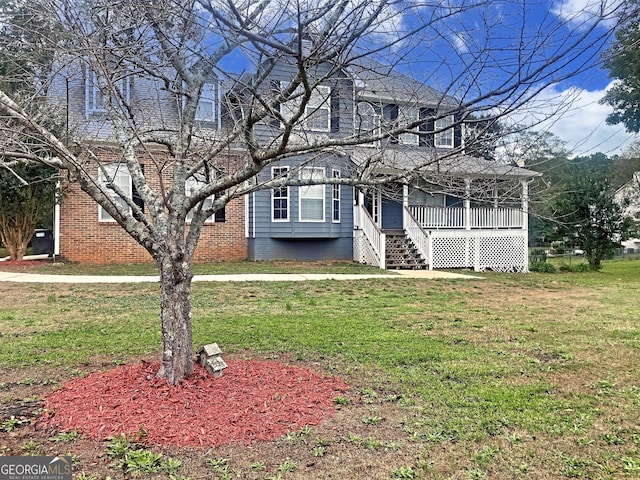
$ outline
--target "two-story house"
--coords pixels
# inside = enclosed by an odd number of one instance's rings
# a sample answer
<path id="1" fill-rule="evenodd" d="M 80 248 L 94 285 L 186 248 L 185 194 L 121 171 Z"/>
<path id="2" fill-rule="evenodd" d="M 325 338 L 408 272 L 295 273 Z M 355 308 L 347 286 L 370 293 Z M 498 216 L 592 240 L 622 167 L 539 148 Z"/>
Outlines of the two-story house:
<path id="1" fill-rule="evenodd" d="M 463 124 L 459 104 L 456 100 L 376 62 L 362 61 L 345 71 L 336 72 L 317 87 L 308 106 L 308 115 L 296 140 L 312 143 L 319 135 L 345 139 L 362 137 L 374 139 L 357 145 L 286 158 L 261 174 L 261 180 L 293 175 L 303 179 L 339 178 L 372 164 L 376 174 L 402 177 L 404 172 L 412 172 L 406 178 L 378 187 L 353 187 L 335 184 L 285 187 L 254 193 L 247 198 L 247 216 L 248 258 L 253 260 L 280 259 L 318 260 L 323 259 L 349 259 L 386 268 L 473 268 L 477 270 L 526 271 L 528 266 L 527 219 L 527 184 L 536 172 L 465 155 L 463 147 Z M 286 88 L 290 72 L 274 68 L 275 84 Z M 389 136 L 383 134 L 401 125 L 416 124 L 416 128 Z M 286 105 L 280 109 L 286 115 Z"/>
<path id="2" fill-rule="evenodd" d="M 314 67 L 313 76 L 322 79 L 315 88 L 298 123 L 290 133 L 290 145 L 300 145 L 299 153 L 287 155 L 260 172 L 252 181 L 259 184 L 287 177 L 290 185 L 258 190 L 231 202 L 203 227 L 195 261 L 290 259 L 302 260 L 347 259 L 388 268 L 473 268 L 477 270 L 527 271 L 527 183 L 535 172 L 465 155 L 462 113 L 456 100 L 376 62 L 362 62 L 343 70 L 327 63 Z M 56 253 L 72 261 L 133 263 L 152 260 L 146 251 L 135 243 L 98 205 L 71 183 L 56 216 Z M 63 71 L 53 97 L 68 110 L 69 139 L 91 136 L 103 166 L 102 172 L 93 166 L 96 182 L 104 181 L 104 169 L 117 168 L 116 182 L 134 201 L 137 194 L 127 170 L 117 163 L 119 153 L 111 143 L 118 131 L 109 125 L 103 106 L 109 100 L 100 95 L 99 80 L 87 67 L 75 64 Z M 127 70 L 118 79 L 120 92 L 156 136 L 172 129 L 181 113 L 181 104 L 161 82 Z M 233 127 L 233 120 L 242 113 L 242 92 L 235 89 L 226 90 L 214 79 L 204 87 L 195 117 L 204 136 Z M 279 115 L 263 119 L 253 133 L 264 142 L 282 135 L 288 119 L 300 109 L 295 97 L 279 106 Z M 156 141 L 142 152 L 145 179 L 156 188 L 165 182 L 167 153 Z M 323 179 L 347 178 L 373 164 L 373 176 L 395 176 L 398 180 L 380 187 L 322 183 Z M 270 67 L 269 81 L 262 84 L 274 93 L 288 89 L 295 67 L 283 60 Z M 324 139 L 336 140 L 336 147 L 317 150 L 306 147 Z M 385 132 L 412 122 L 417 126 L 386 136 Z M 230 166 L 234 161 L 234 153 L 228 153 Z M 317 184 L 304 185 L 309 178 Z M 513 192 L 519 191 L 515 204 Z M 364 136 L 371 141 L 358 142 Z"/>

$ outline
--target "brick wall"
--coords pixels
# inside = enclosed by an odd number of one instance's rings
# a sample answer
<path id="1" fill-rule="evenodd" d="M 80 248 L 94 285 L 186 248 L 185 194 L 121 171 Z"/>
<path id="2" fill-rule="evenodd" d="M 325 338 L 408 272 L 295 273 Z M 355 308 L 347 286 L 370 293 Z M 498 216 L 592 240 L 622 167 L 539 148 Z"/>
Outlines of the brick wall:
<path id="1" fill-rule="evenodd" d="M 140 263 L 153 261 L 149 253 L 127 234 L 117 223 L 99 221 L 99 207 L 88 195 L 81 191 L 76 183 L 66 185 L 65 195 L 60 208 L 60 255 L 65 260 L 84 263 Z M 202 230 L 194 261 L 199 262 L 209 262 L 247 259 L 247 242 L 244 232 L 244 199 L 235 199 L 227 205 L 225 222 L 206 223 Z M 150 174 L 151 168 L 147 168 L 144 173 L 149 183 L 154 186 L 153 175 Z M 102 158 L 107 159 L 109 155 L 105 153 Z"/>

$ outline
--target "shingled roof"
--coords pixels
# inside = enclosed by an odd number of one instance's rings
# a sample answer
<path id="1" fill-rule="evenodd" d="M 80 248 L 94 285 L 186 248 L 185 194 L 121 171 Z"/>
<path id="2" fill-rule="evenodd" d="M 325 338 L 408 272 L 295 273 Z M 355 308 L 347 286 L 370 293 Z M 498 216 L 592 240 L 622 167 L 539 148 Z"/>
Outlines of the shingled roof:
<path id="1" fill-rule="evenodd" d="M 359 98 L 368 99 L 377 99 L 402 104 L 413 104 L 423 106 L 434 106 L 444 110 L 457 107 L 460 103 L 453 97 L 445 94 L 413 78 L 398 71 L 391 66 L 380 63 L 372 59 L 363 57 L 350 64 L 347 70 L 356 81 L 356 86 Z"/>
<path id="2" fill-rule="evenodd" d="M 352 159 L 358 166 L 367 163 L 373 155 L 377 162 L 376 172 L 385 173 L 398 173 L 404 171 L 415 171 L 428 175 L 438 174 L 444 176 L 460 177 L 465 176 L 480 178 L 492 177 L 529 178 L 541 176 L 541 173 L 513 165 L 484 159 L 463 154 L 455 154 L 447 156 L 436 156 L 433 151 L 424 151 L 418 148 L 409 148 L 403 149 L 393 148 L 377 151 L 367 147 L 355 147 L 352 153 Z"/>

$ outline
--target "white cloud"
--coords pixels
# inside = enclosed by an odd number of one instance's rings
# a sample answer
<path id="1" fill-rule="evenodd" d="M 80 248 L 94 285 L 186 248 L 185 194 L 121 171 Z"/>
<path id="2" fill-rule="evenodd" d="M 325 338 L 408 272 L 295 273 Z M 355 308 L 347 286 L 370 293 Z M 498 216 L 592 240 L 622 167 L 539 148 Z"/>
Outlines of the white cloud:
<path id="1" fill-rule="evenodd" d="M 566 142 L 568 150 L 577 155 L 587 155 L 600 152 L 610 155 L 618 154 L 635 139 L 635 135 L 627 133 L 623 125 L 606 125 L 606 116 L 612 112 L 611 106 L 599 104 L 600 100 L 611 85 L 610 83 L 605 89 L 590 91 L 576 87 L 560 90 L 556 87 L 549 87 L 538 96 L 533 104 L 535 108 L 529 109 L 526 114 L 520 114 L 517 121 L 531 125 L 533 130 L 542 131 L 549 131 Z"/>
<path id="2" fill-rule="evenodd" d="M 551 12 L 562 20 L 575 26 L 587 28 L 596 22 L 602 22 L 605 27 L 611 27 L 614 23 L 614 16 L 616 11 L 620 8 L 622 0 L 559 0 L 552 4 Z"/>

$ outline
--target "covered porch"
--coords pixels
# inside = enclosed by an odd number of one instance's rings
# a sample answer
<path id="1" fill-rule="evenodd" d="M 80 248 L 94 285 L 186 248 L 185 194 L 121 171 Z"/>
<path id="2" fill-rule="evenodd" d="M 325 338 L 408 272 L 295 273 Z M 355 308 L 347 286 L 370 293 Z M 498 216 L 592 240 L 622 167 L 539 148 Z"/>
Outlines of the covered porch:
<path id="1" fill-rule="evenodd" d="M 442 188 L 425 181 L 420 184 L 402 185 L 396 196 L 380 192 L 360 193 L 354 209 L 354 260 L 384 268 L 425 268 L 432 269 L 455 268 L 468 268 L 479 271 L 527 272 L 528 265 L 528 178 L 512 178 L 489 182 L 466 177 L 456 191 L 451 183 Z"/>

